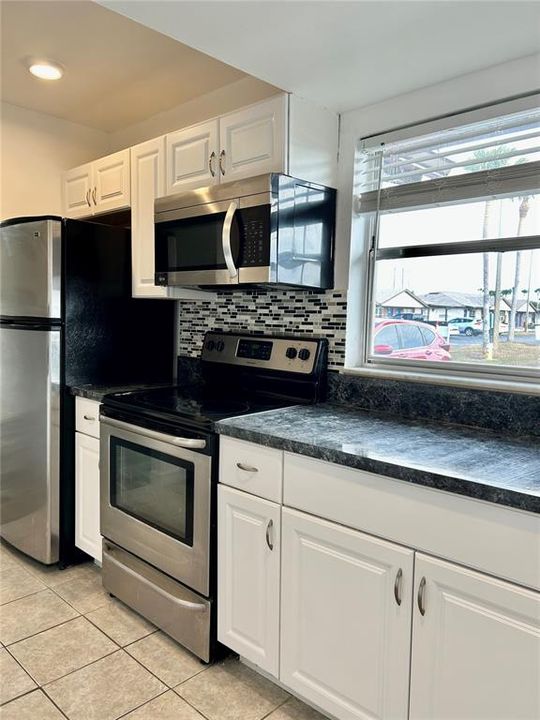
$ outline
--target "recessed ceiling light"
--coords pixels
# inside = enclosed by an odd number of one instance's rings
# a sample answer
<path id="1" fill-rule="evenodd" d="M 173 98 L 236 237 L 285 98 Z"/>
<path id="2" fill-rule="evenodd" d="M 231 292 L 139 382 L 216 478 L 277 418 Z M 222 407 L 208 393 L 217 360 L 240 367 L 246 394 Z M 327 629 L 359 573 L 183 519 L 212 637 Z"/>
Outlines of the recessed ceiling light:
<path id="1" fill-rule="evenodd" d="M 40 79 L 47 80 L 59 80 L 63 75 L 63 69 L 57 64 L 47 61 L 41 61 L 37 62 L 32 62 L 29 67 L 29 72 Z"/>

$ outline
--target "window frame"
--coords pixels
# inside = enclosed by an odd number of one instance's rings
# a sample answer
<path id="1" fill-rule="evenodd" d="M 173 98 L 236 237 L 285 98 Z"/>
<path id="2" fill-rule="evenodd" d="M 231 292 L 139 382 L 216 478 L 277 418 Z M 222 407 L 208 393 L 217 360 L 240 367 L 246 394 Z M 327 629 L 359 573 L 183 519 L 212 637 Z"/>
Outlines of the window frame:
<path id="1" fill-rule="evenodd" d="M 417 245 L 378 249 L 379 211 L 381 188 L 378 188 L 377 207 L 359 212 L 356 187 L 353 196 L 353 216 L 351 240 L 350 273 L 345 365 L 342 372 L 346 374 L 366 375 L 424 382 L 486 388 L 540 395 L 540 369 L 532 368 L 460 362 L 443 362 L 380 357 L 372 354 L 371 347 L 374 330 L 373 323 L 375 316 L 375 268 L 377 260 L 445 255 L 539 249 L 540 235 L 534 235 Z M 484 106 L 476 119 L 474 110 L 463 113 L 462 117 L 453 115 L 451 126 L 447 118 L 442 119 L 442 129 L 452 126 L 457 127 L 486 118 L 486 110 Z M 406 128 L 404 137 L 420 136 L 432 132 L 435 121 Z M 511 103 L 501 104 L 492 105 L 491 117 L 509 114 L 524 109 Z M 354 166 L 367 147 L 375 148 L 384 145 L 383 136 L 371 138 L 368 145 L 363 141 L 358 142 Z M 361 277 L 356 285 L 351 280 L 354 276 L 354 264 L 363 264 Z M 391 131 L 391 142 L 399 141 L 399 131 Z M 536 96 L 536 102 L 530 102 L 530 108 L 537 107 L 540 97 Z M 509 177 L 509 194 L 516 190 Z M 422 206 L 404 204 L 403 210 Z M 498 195 L 504 196 L 508 190 L 502 188 Z M 540 166 L 540 161 L 528 164 Z M 463 201 L 474 199 L 464 196 Z M 451 198 L 456 203 L 461 198 Z"/>

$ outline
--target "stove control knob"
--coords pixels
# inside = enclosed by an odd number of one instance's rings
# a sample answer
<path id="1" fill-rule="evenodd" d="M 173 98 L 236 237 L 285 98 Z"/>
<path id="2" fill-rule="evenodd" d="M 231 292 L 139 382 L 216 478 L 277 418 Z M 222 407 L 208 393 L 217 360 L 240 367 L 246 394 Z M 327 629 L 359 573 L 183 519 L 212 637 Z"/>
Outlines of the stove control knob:
<path id="1" fill-rule="evenodd" d="M 206 344 L 206 348 L 209 352 L 210 351 L 214 350 L 215 344 L 213 340 L 209 340 Z"/>
<path id="2" fill-rule="evenodd" d="M 311 354 L 309 350 L 305 348 L 299 351 L 298 356 L 300 360 L 304 361 L 308 360 Z"/>
<path id="3" fill-rule="evenodd" d="M 224 349 L 225 345 L 223 341 L 221 340 L 216 342 L 216 350 L 220 352 L 222 352 Z"/>
<path id="4" fill-rule="evenodd" d="M 293 347 L 292 346 L 287 348 L 286 352 L 286 356 L 288 359 L 292 359 L 296 358 L 297 354 L 297 350 Z"/>

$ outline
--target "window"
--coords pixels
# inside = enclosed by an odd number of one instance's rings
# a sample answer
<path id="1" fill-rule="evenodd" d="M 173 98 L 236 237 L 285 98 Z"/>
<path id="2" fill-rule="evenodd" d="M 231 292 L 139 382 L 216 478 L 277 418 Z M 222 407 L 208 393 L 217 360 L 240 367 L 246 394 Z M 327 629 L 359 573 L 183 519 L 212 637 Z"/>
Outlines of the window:
<path id="1" fill-rule="evenodd" d="M 357 213 L 364 240 L 369 247 L 366 330 L 361 365 L 387 368 L 408 366 L 460 374 L 483 373 L 524 378 L 537 377 L 540 366 L 540 109 L 533 109 L 387 144 L 363 145 L 356 167 Z"/>

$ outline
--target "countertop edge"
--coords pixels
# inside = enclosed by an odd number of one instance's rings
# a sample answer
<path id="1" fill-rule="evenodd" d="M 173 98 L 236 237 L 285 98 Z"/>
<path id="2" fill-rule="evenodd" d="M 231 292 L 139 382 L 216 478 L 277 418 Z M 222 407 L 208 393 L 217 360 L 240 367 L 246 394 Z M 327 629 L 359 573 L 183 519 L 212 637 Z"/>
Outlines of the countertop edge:
<path id="1" fill-rule="evenodd" d="M 221 435 L 230 437 L 336 464 L 381 475 L 408 483 L 455 494 L 477 500 L 491 503 L 517 510 L 534 514 L 540 514 L 540 497 L 529 493 L 491 485 L 473 480 L 445 475 L 409 466 L 400 465 L 373 458 L 352 455 L 339 450 L 332 449 L 288 439 L 268 433 L 238 428 L 231 425 L 216 423 L 215 429 Z"/>

